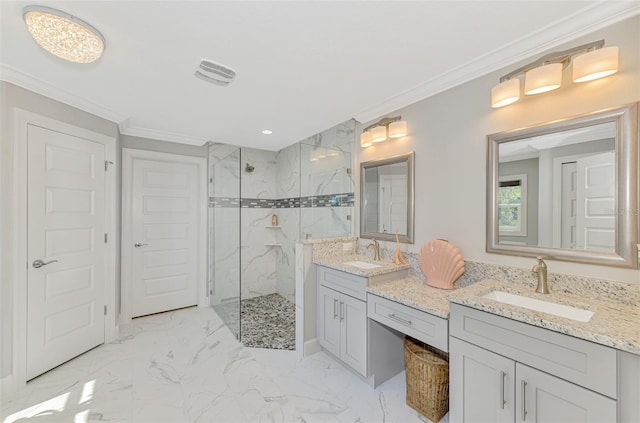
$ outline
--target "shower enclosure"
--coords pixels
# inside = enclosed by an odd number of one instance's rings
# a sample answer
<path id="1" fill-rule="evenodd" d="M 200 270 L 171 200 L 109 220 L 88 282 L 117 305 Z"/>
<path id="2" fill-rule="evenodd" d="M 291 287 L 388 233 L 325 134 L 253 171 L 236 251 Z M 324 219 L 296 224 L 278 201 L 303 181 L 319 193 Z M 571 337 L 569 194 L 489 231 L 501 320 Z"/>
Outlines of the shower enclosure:
<path id="1" fill-rule="evenodd" d="M 353 234 L 353 180 L 351 176 L 355 121 L 349 121 L 315 136 L 276 152 L 212 143 L 209 147 L 209 280 L 211 304 L 227 326 L 241 342 L 250 347 L 295 349 L 295 243 L 308 235 L 317 238 Z"/>

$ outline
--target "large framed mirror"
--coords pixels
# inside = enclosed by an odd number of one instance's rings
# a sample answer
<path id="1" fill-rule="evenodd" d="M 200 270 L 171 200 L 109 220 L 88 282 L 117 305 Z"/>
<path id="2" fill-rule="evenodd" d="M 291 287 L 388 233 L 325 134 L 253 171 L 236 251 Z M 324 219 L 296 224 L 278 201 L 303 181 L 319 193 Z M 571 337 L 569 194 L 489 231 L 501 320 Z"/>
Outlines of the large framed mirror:
<path id="1" fill-rule="evenodd" d="M 543 256 L 547 258 L 587 263 L 638 268 L 638 103 L 627 106 L 606 110 L 488 136 L 487 219 L 487 252 L 526 256 Z"/>
<path id="2" fill-rule="evenodd" d="M 361 163 L 360 176 L 361 185 L 360 196 L 360 237 L 395 241 L 397 232 L 399 241 L 405 243 L 414 243 L 414 152 L 379 160 Z"/>

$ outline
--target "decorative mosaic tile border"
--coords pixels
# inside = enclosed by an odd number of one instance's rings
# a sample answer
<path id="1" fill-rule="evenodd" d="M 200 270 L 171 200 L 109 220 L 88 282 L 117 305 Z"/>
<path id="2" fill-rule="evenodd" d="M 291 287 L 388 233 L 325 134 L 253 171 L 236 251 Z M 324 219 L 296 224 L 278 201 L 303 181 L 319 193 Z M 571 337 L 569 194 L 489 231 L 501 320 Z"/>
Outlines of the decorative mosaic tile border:
<path id="1" fill-rule="evenodd" d="M 346 193 L 289 198 L 277 199 L 263 199 L 223 197 L 209 197 L 209 207 L 234 208 L 242 207 L 243 208 L 302 208 L 325 207 L 354 207 L 354 192 Z"/>

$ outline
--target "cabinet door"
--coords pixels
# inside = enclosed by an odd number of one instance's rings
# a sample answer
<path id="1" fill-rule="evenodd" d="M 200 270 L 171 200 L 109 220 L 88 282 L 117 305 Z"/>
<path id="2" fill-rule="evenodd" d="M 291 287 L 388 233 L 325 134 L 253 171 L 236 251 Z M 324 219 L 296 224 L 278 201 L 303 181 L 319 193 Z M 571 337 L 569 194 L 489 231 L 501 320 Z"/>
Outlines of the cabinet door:
<path id="1" fill-rule="evenodd" d="M 452 337 L 449 342 L 450 364 L 450 423 L 458 423 L 513 422 L 515 418 L 514 393 L 515 362 L 506 358 Z"/>
<path id="2" fill-rule="evenodd" d="M 340 355 L 340 322 L 339 318 L 340 300 L 340 294 L 319 284 L 318 288 L 317 327 L 317 339 L 321 346 L 337 357 Z"/>
<path id="3" fill-rule="evenodd" d="M 516 363 L 516 422 L 561 422 L 565 423 L 584 422 L 616 422 L 616 401 L 597 393 L 521 364 Z"/>
<path id="4" fill-rule="evenodd" d="M 341 344 L 340 358 L 348 365 L 365 377 L 367 376 L 367 321 L 366 302 L 355 299 L 346 295 L 341 295 L 340 302 Z"/>

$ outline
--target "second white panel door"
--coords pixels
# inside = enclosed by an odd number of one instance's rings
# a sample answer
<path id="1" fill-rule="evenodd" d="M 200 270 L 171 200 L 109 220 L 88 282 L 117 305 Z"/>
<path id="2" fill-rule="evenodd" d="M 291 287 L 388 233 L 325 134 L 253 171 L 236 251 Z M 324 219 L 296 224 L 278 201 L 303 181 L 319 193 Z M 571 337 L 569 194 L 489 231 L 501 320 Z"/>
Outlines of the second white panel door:
<path id="1" fill-rule="evenodd" d="M 200 237 L 204 237 L 207 233 L 200 233 L 201 221 L 200 200 L 201 190 L 200 171 L 198 163 L 134 158 L 132 173 L 131 212 L 132 270 L 132 317 L 146 315 L 196 305 L 198 301 L 197 288 L 200 268 Z"/>

